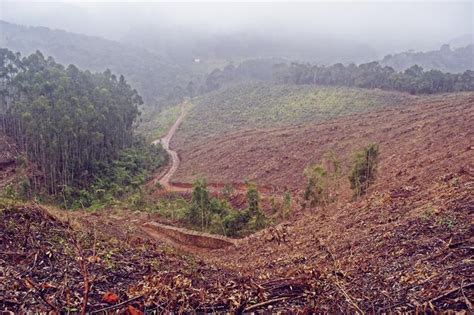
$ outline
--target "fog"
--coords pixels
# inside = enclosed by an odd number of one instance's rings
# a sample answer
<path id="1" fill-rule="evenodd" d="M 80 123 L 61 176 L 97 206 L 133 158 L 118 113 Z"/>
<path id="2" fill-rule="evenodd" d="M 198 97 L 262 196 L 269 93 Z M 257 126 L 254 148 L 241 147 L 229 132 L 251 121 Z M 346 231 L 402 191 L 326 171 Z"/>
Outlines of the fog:
<path id="1" fill-rule="evenodd" d="M 2 1 L 0 19 L 14 23 L 35 26 L 43 26 L 133 43 L 151 48 L 155 45 L 181 46 L 181 42 L 241 36 L 272 39 L 282 45 L 295 45 L 294 39 L 307 42 L 324 41 L 353 43 L 370 47 L 373 56 L 380 57 L 385 54 L 412 49 L 417 50 L 437 49 L 443 43 L 462 44 L 472 40 L 473 26 L 473 5 L 472 1 L 460 2 L 362 2 L 246 3 L 168 3 L 86 2 L 82 1 L 52 2 Z"/>

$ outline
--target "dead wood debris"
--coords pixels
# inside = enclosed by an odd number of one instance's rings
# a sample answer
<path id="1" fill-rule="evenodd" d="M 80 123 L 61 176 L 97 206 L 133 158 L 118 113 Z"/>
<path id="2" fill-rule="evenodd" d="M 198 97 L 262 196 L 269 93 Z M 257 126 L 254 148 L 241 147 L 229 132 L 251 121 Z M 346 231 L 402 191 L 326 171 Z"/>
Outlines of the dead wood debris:
<path id="1" fill-rule="evenodd" d="M 121 312 L 131 307 L 135 310 L 151 311 L 204 312 L 256 310 L 274 304 L 283 308 L 302 307 L 312 295 L 311 283 L 316 283 L 317 279 L 302 278 L 276 279 L 270 282 L 259 284 L 252 279 L 208 265 L 191 257 L 181 255 L 159 244 L 137 240 L 129 242 L 107 237 L 96 230 L 79 232 L 73 230 L 66 224 L 52 217 L 39 207 L 35 205 L 18 207 L 8 206 L 0 208 L 0 252 L 5 254 L 0 255 L 0 310 L 18 313 L 31 312 L 45 312 L 100 313 Z M 118 296 L 117 303 L 110 305 L 111 299 L 103 300 L 107 292 Z"/>

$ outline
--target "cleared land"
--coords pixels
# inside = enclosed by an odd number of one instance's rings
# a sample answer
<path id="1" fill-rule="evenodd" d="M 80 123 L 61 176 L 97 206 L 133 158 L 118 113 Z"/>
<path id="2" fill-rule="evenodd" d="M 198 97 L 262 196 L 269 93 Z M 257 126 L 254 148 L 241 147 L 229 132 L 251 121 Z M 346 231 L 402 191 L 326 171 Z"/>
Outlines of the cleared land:
<path id="1" fill-rule="evenodd" d="M 218 137 L 208 138 L 202 141 L 179 147 L 178 152 L 182 161 L 173 181 L 178 182 L 190 182 L 198 176 L 206 177 L 209 182 L 225 183 L 252 180 L 265 185 L 269 184 L 291 188 L 302 187 L 305 183 L 303 171 L 308 164 L 319 161 L 324 152 L 333 151 L 346 167 L 346 171 L 354 151 L 371 142 L 379 143 L 381 150 L 381 159 L 378 185 L 387 186 L 414 176 L 420 182 L 433 180 L 426 168 L 454 171 L 472 158 L 473 151 L 468 148 L 472 147 L 474 112 L 473 94 L 454 94 L 429 97 L 416 100 L 406 106 L 343 117 L 322 123 L 303 126 L 244 131 Z M 348 190 L 348 181 L 343 178 L 343 192 Z"/>
<path id="2" fill-rule="evenodd" d="M 389 109 L 337 119 L 319 125 L 240 132 L 207 140 L 183 149 L 180 181 L 189 180 L 195 170 L 214 182 L 235 181 L 251 178 L 259 182 L 298 187 L 304 185 L 302 171 L 309 162 L 318 160 L 325 151 L 332 150 L 347 164 L 353 151 L 370 141 L 380 143 L 381 159 L 378 178 L 367 198 L 351 202 L 346 176 L 340 181 L 341 202 L 310 210 L 294 209 L 293 218 L 286 224 L 257 233 L 235 247 L 211 252 L 204 257 L 208 263 L 238 271 L 249 277 L 259 279 L 274 286 L 275 290 L 282 290 L 293 281 L 302 277 L 322 280 L 312 303 L 321 312 L 376 312 L 418 310 L 423 312 L 444 309 L 468 309 L 474 297 L 474 271 L 472 264 L 474 205 L 474 149 L 472 142 L 474 135 L 474 94 L 452 94 L 422 98 L 403 108 Z M 288 283 L 272 282 L 274 279 L 288 279 Z"/>
<path id="3" fill-rule="evenodd" d="M 177 147 L 181 147 L 209 137 L 221 135 L 243 130 L 250 130 L 273 127 L 323 122 L 327 120 L 351 114 L 401 106 L 416 98 L 407 94 L 375 90 L 338 87 L 325 87 L 255 84 L 245 84 L 230 87 L 217 92 L 211 93 L 193 101 L 193 106 L 172 144 Z"/>

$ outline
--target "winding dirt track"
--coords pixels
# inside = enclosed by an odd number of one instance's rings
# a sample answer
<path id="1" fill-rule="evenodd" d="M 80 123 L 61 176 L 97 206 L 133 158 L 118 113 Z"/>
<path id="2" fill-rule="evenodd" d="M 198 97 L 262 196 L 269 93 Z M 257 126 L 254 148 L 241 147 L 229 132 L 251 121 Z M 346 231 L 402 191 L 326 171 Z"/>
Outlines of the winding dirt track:
<path id="1" fill-rule="evenodd" d="M 190 192 L 193 188 L 192 184 L 188 183 L 171 183 L 170 180 L 179 167 L 180 161 L 179 157 L 176 151 L 172 150 L 170 147 L 170 142 L 183 120 L 187 112 L 187 104 L 183 103 L 181 106 L 181 113 L 166 135 L 160 139 L 154 141 L 151 143 L 156 145 L 161 143 L 163 147 L 170 156 L 171 158 L 171 164 L 164 173 L 158 174 L 155 178 L 153 182 L 158 183 L 162 186 L 163 190 L 171 192 Z M 261 195 L 269 195 L 275 192 L 276 187 L 268 185 L 259 185 L 258 189 Z M 240 183 L 235 182 L 233 183 L 226 183 L 233 186 L 235 192 L 245 193 L 247 189 L 245 183 L 240 182 Z M 221 182 L 217 183 L 208 183 L 208 187 L 210 191 L 218 191 L 222 190 L 225 184 Z"/>
<path id="2" fill-rule="evenodd" d="M 186 188 L 175 186 L 170 183 L 170 179 L 179 167 L 180 160 L 178 155 L 176 151 L 170 149 L 170 141 L 179 127 L 185 117 L 186 111 L 184 104 L 181 107 L 181 112 L 179 116 L 168 132 L 163 138 L 153 141 L 154 145 L 161 143 L 163 147 L 170 156 L 171 158 L 171 165 L 169 169 L 165 173 L 158 177 L 159 179 L 158 181 L 163 188 L 168 191 L 186 191 L 190 189 Z"/>

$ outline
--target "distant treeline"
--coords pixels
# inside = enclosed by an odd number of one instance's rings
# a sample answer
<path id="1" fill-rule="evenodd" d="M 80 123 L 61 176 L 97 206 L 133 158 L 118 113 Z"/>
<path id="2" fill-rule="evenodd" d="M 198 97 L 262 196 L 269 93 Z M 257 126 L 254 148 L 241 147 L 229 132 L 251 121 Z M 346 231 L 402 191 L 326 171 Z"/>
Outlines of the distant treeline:
<path id="1" fill-rule="evenodd" d="M 445 44 L 439 50 L 420 52 L 409 51 L 395 54 L 390 54 L 384 57 L 381 61 L 381 65 L 389 66 L 398 71 L 402 71 L 416 64 L 426 69 L 437 69 L 444 72 L 461 73 L 469 69 L 474 70 L 474 45 L 452 49 L 449 45 Z"/>
<path id="2" fill-rule="evenodd" d="M 0 130 L 13 138 L 25 154 L 28 161 L 34 162 L 40 172 L 39 176 L 33 176 L 33 182 L 28 184 L 46 189 L 53 195 L 66 191 L 68 187 L 81 188 L 86 187 L 109 169 L 114 161 L 120 157 L 124 149 L 131 148 L 136 140 L 133 132 L 135 123 L 139 115 L 138 107 L 143 101 L 137 93 L 125 80 L 123 76 L 117 77 L 107 70 L 103 73 L 92 73 L 88 71 L 81 71 L 73 65 L 65 67 L 55 62 L 51 57 L 45 58 L 39 51 L 25 58 L 6 49 L 0 49 Z"/>
<path id="3" fill-rule="evenodd" d="M 374 89 L 394 90 L 414 94 L 426 94 L 446 92 L 474 91 L 474 71 L 468 70 L 460 74 L 445 73 L 438 70 L 425 71 L 417 64 L 399 73 L 389 66 L 381 66 L 377 61 L 358 65 L 353 64 L 345 65 L 340 63 L 329 66 L 320 66 L 307 64 L 293 63 L 289 65 L 284 63 L 275 64 L 267 60 L 246 61 L 237 67 L 231 65 L 226 67 L 222 70 L 216 69 L 207 76 L 203 90 L 208 91 L 216 90 L 221 86 L 232 82 L 250 80 L 270 81 L 281 84 L 303 84 L 356 87 Z"/>

